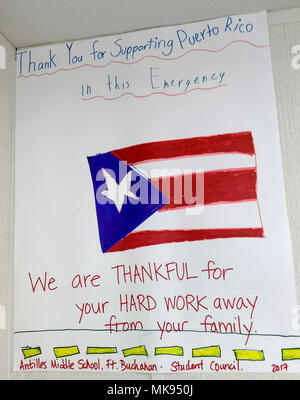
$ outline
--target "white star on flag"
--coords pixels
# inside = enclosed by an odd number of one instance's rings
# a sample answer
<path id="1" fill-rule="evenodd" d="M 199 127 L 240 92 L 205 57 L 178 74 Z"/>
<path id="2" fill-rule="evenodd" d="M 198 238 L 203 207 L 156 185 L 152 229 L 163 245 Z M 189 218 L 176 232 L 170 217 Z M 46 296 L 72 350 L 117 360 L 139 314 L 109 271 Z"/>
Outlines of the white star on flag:
<path id="1" fill-rule="evenodd" d="M 105 180 L 108 189 L 103 191 L 100 193 L 113 201 L 119 213 L 120 213 L 123 205 L 125 201 L 125 196 L 135 199 L 139 198 L 130 190 L 131 184 L 131 171 L 129 171 L 119 184 L 116 181 L 103 167 L 102 170 Z"/>

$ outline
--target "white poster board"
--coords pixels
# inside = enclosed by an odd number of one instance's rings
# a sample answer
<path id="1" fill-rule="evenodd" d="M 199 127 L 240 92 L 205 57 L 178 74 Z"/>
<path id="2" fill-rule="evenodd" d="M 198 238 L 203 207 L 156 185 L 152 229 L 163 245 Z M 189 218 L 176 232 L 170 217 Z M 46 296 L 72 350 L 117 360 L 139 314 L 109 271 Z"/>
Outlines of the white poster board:
<path id="1" fill-rule="evenodd" d="M 170 372 L 193 372 L 299 370 L 300 342 L 293 320 L 296 302 L 294 276 L 286 211 L 275 100 L 272 76 L 266 14 L 258 13 L 184 25 L 18 50 L 17 59 L 15 233 L 14 279 L 15 285 L 14 370 L 34 370 Z M 201 204 L 177 203 L 173 199 L 169 207 L 156 212 L 106 252 L 100 247 L 97 201 L 87 157 L 112 151 L 156 183 L 169 176 L 201 171 L 202 193 Z M 112 228 L 119 229 L 118 219 L 112 221 Z"/>

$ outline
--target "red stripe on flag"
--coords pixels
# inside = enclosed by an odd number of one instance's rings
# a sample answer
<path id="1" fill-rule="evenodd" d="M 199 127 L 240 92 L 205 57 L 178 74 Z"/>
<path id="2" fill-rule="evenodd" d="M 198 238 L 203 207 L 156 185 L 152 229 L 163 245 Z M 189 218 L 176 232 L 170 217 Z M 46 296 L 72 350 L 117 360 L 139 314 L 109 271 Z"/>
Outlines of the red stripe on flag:
<path id="1" fill-rule="evenodd" d="M 189 207 L 197 205 L 205 205 L 221 203 L 248 201 L 252 201 L 257 199 L 256 186 L 257 179 L 256 172 L 256 168 L 231 169 L 227 170 L 208 171 L 204 172 L 204 198 L 203 193 L 199 193 L 199 189 L 203 190 L 203 186 L 199 188 L 197 193 L 196 173 L 183 175 L 154 178 L 150 181 L 169 199 L 169 203 L 164 205 L 159 211 L 168 211 L 173 209 Z M 185 185 L 191 186 L 185 189 Z"/>
<path id="2" fill-rule="evenodd" d="M 251 132 L 247 131 L 248 132 L 242 132 L 202 137 L 183 139 L 160 141 L 140 144 L 112 151 L 110 153 L 129 164 L 136 164 L 160 160 L 164 160 L 174 158 L 196 156 L 208 154 L 240 153 L 254 156 L 255 152 L 253 140 Z"/>
<path id="3" fill-rule="evenodd" d="M 211 229 L 189 230 L 150 230 L 133 232 L 117 243 L 108 250 L 108 252 L 112 252 L 123 251 L 146 246 L 171 243 L 177 242 L 194 241 L 213 239 L 240 238 L 252 237 L 260 238 L 264 237 L 263 228 L 229 228 L 225 229 Z"/>

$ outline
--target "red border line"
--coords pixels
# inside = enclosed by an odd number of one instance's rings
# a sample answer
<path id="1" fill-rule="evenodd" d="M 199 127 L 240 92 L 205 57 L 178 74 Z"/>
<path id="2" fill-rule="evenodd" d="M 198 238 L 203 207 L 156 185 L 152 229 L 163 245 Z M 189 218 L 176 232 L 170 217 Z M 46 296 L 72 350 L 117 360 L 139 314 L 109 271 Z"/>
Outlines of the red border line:
<path id="1" fill-rule="evenodd" d="M 263 228 L 263 233 L 264 231 L 264 229 L 262 217 L 261 210 L 258 198 L 258 197 L 257 195 L 257 200 L 256 198 L 259 214 L 260 219 L 262 230 Z M 257 171 L 257 157 L 255 153 L 255 167 Z M 256 193 L 258 192 L 257 189 L 257 183 L 256 186 Z"/>
<path id="2" fill-rule="evenodd" d="M 242 238 L 260 238 L 264 237 L 263 228 L 228 228 L 226 229 L 212 229 L 190 230 L 150 230 L 133 232 L 110 248 L 107 252 L 115 252 L 135 249 L 140 247 L 178 242 L 188 242 L 213 239 Z"/>
<path id="3" fill-rule="evenodd" d="M 257 200 L 256 185 L 257 180 L 256 167 L 251 168 L 231 169 L 211 171 L 204 172 L 204 196 L 201 188 L 201 193 L 197 193 L 196 181 L 197 177 L 196 173 L 181 175 L 155 178 L 150 181 L 154 185 L 168 198 L 169 202 L 162 207 L 159 212 L 174 210 L 180 208 L 194 207 L 196 205 L 209 205 L 211 204 L 240 202 Z M 185 185 L 190 185 L 186 189 Z"/>
<path id="4" fill-rule="evenodd" d="M 55 71 L 51 72 L 45 72 L 38 74 L 32 74 L 28 75 L 20 74 L 17 78 L 28 78 L 33 77 L 50 76 L 55 74 L 61 71 L 65 71 L 65 72 L 78 69 L 85 67 L 100 68 L 105 68 L 112 64 L 116 64 L 131 65 L 138 63 L 143 60 L 147 58 L 152 58 L 165 61 L 175 61 L 191 53 L 198 52 L 218 53 L 224 50 L 231 45 L 235 43 L 244 43 L 256 48 L 265 48 L 270 46 L 268 45 L 258 45 L 246 40 L 236 40 L 230 42 L 222 48 L 217 50 L 207 49 L 193 49 L 186 52 L 179 56 L 171 58 L 165 58 L 157 56 L 150 55 L 142 57 L 135 61 L 131 62 L 115 61 L 113 60 L 103 65 L 83 64 L 79 66 L 68 68 L 61 68 Z"/>
<path id="5" fill-rule="evenodd" d="M 241 153 L 251 156 L 255 155 L 254 145 L 251 131 L 247 131 L 245 132 L 241 132 L 199 137 L 184 139 L 178 139 L 144 143 L 111 151 L 112 154 L 121 160 L 133 165 L 155 161 L 176 158 L 197 156 L 211 154 L 220 154 Z"/>

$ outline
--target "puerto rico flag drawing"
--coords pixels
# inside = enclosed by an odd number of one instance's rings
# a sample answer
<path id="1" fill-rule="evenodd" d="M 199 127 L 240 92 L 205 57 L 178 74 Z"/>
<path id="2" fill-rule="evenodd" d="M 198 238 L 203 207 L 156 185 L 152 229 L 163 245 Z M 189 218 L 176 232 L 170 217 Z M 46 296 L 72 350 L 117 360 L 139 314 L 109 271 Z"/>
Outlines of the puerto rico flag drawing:
<path id="1" fill-rule="evenodd" d="M 88 158 L 94 189 L 100 241 L 103 252 L 125 251 L 141 247 L 180 242 L 192 242 L 204 240 L 239 238 L 263 238 L 264 233 L 260 209 L 257 196 L 257 170 L 256 157 L 252 132 L 241 132 L 144 143 L 93 156 Z M 139 204 L 139 193 L 129 181 L 135 182 L 137 177 L 146 182 L 149 190 L 156 190 L 160 200 L 154 204 Z M 110 197 L 110 186 L 122 187 L 121 201 L 99 204 L 99 185 L 103 185 L 100 196 Z M 119 163 L 126 165 L 124 173 L 112 180 L 107 170 L 116 170 Z M 202 192 L 199 194 L 195 187 L 199 174 L 201 170 L 202 184 Z M 184 186 L 187 178 L 190 183 L 186 191 Z M 130 179 L 125 184 L 125 176 Z M 131 202 L 123 201 L 130 198 Z M 201 206 L 201 212 L 196 211 Z"/>

